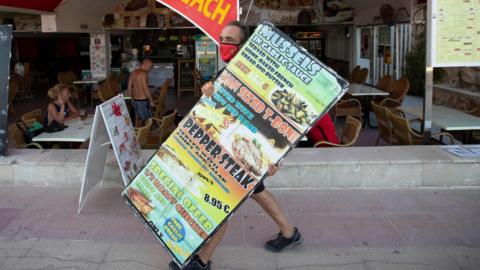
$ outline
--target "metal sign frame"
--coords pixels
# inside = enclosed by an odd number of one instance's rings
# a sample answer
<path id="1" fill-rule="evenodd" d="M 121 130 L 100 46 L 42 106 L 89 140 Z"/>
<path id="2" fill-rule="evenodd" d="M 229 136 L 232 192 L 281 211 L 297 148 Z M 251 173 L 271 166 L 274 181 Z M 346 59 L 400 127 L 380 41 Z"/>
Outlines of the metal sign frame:
<path id="1" fill-rule="evenodd" d="M 8 100 L 9 84 L 10 62 L 11 53 L 12 31 L 12 26 L 8 25 L 0 25 L 0 63 L 3 63 L 0 66 L 0 156 L 6 156 L 8 148 L 8 115 L 9 107 Z"/>

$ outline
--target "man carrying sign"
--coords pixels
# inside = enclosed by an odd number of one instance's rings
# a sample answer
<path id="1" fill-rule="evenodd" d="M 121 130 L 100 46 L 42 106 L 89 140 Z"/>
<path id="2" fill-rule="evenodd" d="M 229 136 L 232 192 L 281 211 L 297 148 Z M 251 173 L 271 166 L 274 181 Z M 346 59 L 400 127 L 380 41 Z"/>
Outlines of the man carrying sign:
<path id="1" fill-rule="evenodd" d="M 252 197 L 276 223 L 280 231 L 273 239 L 266 242 L 265 249 L 274 252 L 280 252 L 285 248 L 289 246 L 297 246 L 301 244 L 303 239 L 297 228 L 293 227 L 289 222 L 281 210 L 279 205 L 272 194 L 266 190 L 262 182 L 253 192 Z M 220 37 L 220 53 L 223 61 L 227 63 L 232 60 L 249 37 L 249 31 L 248 27 L 234 20 L 226 26 L 222 31 Z M 215 249 L 220 242 L 227 228 L 227 223 L 225 223 L 189 264 L 182 269 L 195 270 L 210 269 L 211 264 L 210 259 Z M 208 82 L 202 88 L 202 93 L 207 96 L 212 96 L 215 90 L 212 82 Z M 277 172 L 278 168 L 276 165 L 271 165 L 269 169 L 269 175 L 272 176 Z M 169 266 L 171 270 L 176 270 L 180 268 L 172 261 Z"/>

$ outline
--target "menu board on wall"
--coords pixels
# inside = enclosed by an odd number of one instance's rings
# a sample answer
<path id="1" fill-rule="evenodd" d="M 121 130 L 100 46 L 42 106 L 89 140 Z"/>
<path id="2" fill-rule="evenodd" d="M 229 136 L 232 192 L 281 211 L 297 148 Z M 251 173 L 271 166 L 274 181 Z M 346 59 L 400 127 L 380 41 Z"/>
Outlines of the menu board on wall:
<path id="1" fill-rule="evenodd" d="M 431 52 L 432 66 L 437 67 L 472 66 L 480 66 L 480 1 L 438 0 L 432 0 L 432 14 L 431 21 L 432 29 L 431 34 L 432 48 Z"/>
<path id="2" fill-rule="evenodd" d="M 103 78 L 107 77 L 107 60 L 106 55 L 105 34 L 91 34 L 90 41 L 91 39 L 90 46 L 90 61 L 91 71 L 92 77 Z"/>
<path id="3" fill-rule="evenodd" d="M 214 81 L 215 93 L 210 97 L 203 96 L 189 114 L 180 122 L 178 127 L 124 191 L 123 196 L 176 261 L 182 265 L 188 262 L 192 257 L 217 230 L 241 205 L 266 176 L 270 166 L 277 164 L 299 141 L 309 129 L 345 92 L 349 84 L 268 22 L 258 26 L 253 34 L 236 56 Z"/>

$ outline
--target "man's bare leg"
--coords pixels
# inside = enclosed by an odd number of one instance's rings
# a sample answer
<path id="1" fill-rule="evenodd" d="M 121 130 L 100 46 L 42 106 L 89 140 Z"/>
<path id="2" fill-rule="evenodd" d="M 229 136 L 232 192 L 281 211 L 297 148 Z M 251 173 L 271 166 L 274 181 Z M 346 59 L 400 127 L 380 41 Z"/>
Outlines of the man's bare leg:
<path id="1" fill-rule="evenodd" d="M 210 240 L 201 250 L 198 254 L 198 256 L 201 260 L 202 262 L 206 264 L 208 263 L 216 248 L 220 243 L 226 231 L 228 222 L 225 222 L 222 226 L 215 234 Z"/>
<path id="2" fill-rule="evenodd" d="M 267 190 L 263 191 L 252 195 L 252 197 L 264 210 L 268 215 L 272 218 L 279 228 L 283 236 L 287 238 L 291 238 L 295 232 L 295 228 L 291 225 L 286 217 L 283 213 L 278 203 L 272 194 Z"/>

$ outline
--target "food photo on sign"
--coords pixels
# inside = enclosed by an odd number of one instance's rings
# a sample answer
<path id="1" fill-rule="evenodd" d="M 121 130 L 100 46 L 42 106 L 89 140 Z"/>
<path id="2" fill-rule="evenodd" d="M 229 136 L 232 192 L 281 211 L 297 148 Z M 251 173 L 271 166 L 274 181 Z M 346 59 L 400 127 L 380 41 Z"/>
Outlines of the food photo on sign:
<path id="1" fill-rule="evenodd" d="M 278 163 L 300 140 L 315 122 L 337 102 L 347 89 L 349 83 L 268 22 L 262 22 L 240 50 L 213 82 L 215 90 L 212 96 L 203 96 L 178 125 L 176 129 L 122 193 L 127 202 L 173 258 L 181 266 L 186 265 L 217 231 L 238 209 L 267 176 L 270 167 Z"/>
<path id="2" fill-rule="evenodd" d="M 323 14 L 325 22 L 342 22 L 353 21 L 354 17 L 354 8 L 350 5 L 344 1 L 340 0 L 325 0 L 323 3 Z"/>

